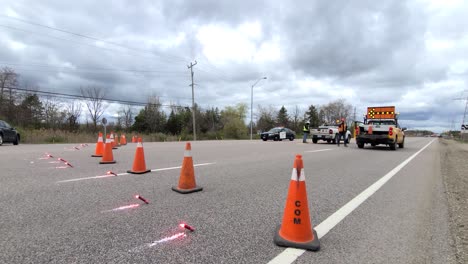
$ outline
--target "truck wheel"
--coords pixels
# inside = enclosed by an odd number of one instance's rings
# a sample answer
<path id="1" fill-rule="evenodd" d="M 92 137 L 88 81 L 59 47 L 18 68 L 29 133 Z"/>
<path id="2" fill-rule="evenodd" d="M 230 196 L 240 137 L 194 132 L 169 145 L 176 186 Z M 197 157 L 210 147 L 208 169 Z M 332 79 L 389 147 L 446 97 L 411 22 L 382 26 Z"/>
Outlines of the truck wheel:
<path id="1" fill-rule="evenodd" d="M 357 143 L 358 148 L 362 148 L 360 149 L 364 148 L 364 143 Z"/>
<path id="2" fill-rule="evenodd" d="M 295 139 L 294 136 L 290 136 L 289 140 L 292 141 Z"/>
<path id="3" fill-rule="evenodd" d="M 374 147 L 377 145 L 375 143 L 371 143 L 371 146 Z"/>
<path id="4" fill-rule="evenodd" d="M 390 150 L 396 150 L 396 146 L 397 138 L 396 138 L 394 143 L 391 143 L 389 144 Z"/>
<path id="5" fill-rule="evenodd" d="M 331 143 L 331 139 L 327 139 L 327 143 Z"/>
<path id="6" fill-rule="evenodd" d="M 264 141 L 267 141 L 267 137 L 265 137 L 261 139 Z"/>
<path id="7" fill-rule="evenodd" d="M 313 138 L 312 141 L 315 145 L 318 141 L 316 138 Z"/>
<path id="8" fill-rule="evenodd" d="M 404 148 L 404 139 L 405 141 L 404 137 L 402 142 L 398 144 L 399 148 Z"/>
<path id="9" fill-rule="evenodd" d="M 275 136 L 274 139 L 274 141 L 278 141 L 279 140 L 279 136 Z"/>

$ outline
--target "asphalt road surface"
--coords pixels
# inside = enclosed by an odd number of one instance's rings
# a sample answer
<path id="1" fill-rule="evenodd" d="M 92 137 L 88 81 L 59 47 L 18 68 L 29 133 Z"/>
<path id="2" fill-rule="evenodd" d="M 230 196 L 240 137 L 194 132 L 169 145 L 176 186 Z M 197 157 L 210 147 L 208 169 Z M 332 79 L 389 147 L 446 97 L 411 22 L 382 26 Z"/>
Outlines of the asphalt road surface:
<path id="1" fill-rule="evenodd" d="M 348 148 L 327 144 L 302 144 L 300 140 L 276 142 L 248 141 L 209 141 L 191 142 L 197 184 L 205 189 L 201 192 L 183 195 L 170 190 L 177 184 L 184 153 L 185 142 L 144 143 L 146 166 L 155 171 L 141 175 L 125 174 L 132 167 L 136 144 L 129 144 L 113 151 L 116 164 L 99 165 L 100 158 L 93 158 L 95 143 L 86 147 L 77 145 L 5 145 L 0 147 L 0 263 L 269 263 L 454 263 L 454 256 L 448 226 L 448 211 L 440 169 L 439 142 L 430 138 L 407 138 L 405 148 L 392 151 L 385 147 L 358 149 L 353 140 Z M 276 246 L 273 242 L 275 228 L 281 223 L 295 154 L 303 155 L 310 214 L 313 226 L 318 230 L 322 249 L 317 252 L 294 250 Z M 180 223 L 187 223 L 195 228 L 195 232 L 181 229 Z M 151 203 L 145 204 L 134 197 L 138 193 Z M 119 176 L 100 177 L 110 170 Z M 58 161 L 59 157 L 69 162 L 73 168 Z M 55 157 L 47 159 L 45 153 Z"/>

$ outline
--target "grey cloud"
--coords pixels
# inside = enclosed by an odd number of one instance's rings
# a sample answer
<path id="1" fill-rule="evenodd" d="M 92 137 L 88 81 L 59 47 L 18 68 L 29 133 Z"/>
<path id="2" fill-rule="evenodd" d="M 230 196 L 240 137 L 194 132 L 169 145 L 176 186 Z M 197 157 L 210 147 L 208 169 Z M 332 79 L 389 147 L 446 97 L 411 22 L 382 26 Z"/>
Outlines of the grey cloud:
<path id="1" fill-rule="evenodd" d="M 257 17 L 261 14 L 269 12 L 269 3 L 274 5 L 275 4 L 268 1 L 227 1 L 207 0 L 191 1 L 176 0 L 172 1 L 167 1 L 163 3 L 163 9 L 164 13 L 169 20 L 175 22 L 187 20 L 191 21 L 216 22 L 221 22 L 235 25 Z"/>
<path id="2" fill-rule="evenodd" d="M 400 64 L 412 64 L 420 55 L 422 51 L 420 49 L 424 34 L 424 23 L 418 22 L 426 18 L 408 9 L 404 1 L 364 1 L 342 2 L 332 4 L 328 2 L 318 1 L 311 5 L 304 4 L 298 8 L 294 7 L 293 14 L 287 14 L 284 18 L 284 31 L 287 37 L 285 41 L 286 45 L 292 47 L 293 53 L 290 59 L 291 64 L 295 69 L 306 72 L 315 76 L 331 76 L 342 78 L 368 73 L 378 68 L 384 68 L 378 72 L 383 75 L 390 66 L 403 66 Z M 396 58 L 403 52 L 404 58 Z M 394 65 L 394 59 L 401 65 Z"/>
<path id="3" fill-rule="evenodd" d="M 202 106 L 217 106 L 222 107 L 240 102 L 250 104 L 250 86 L 260 77 L 267 76 L 268 80 L 255 90 L 255 104 L 286 106 L 290 112 L 295 104 L 306 108 L 309 104 L 323 105 L 334 99 L 323 87 L 312 87 L 305 95 L 298 91 L 296 81 L 311 77 L 316 80 L 332 80 L 335 86 L 353 89 L 360 100 L 351 103 L 364 110 L 367 105 L 389 104 L 402 105 L 402 118 L 419 125 L 441 126 L 455 111 L 446 97 L 430 101 L 430 106 L 422 111 L 404 100 L 402 94 L 413 89 L 423 89 L 424 85 L 454 78 L 446 73 L 454 60 L 466 60 L 464 45 L 441 54 L 429 54 L 425 46 L 425 38 L 429 31 L 435 36 L 456 40 L 467 33 L 465 14 L 468 6 L 465 2 L 460 10 L 439 15 L 429 12 L 419 1 L 290 1 L 181 1 L 97 1 L 85 0 L 78 2 L 51 0 L 47 1 L 11 1 L 6 4 L 18 13 L 23 19 L 96 37 L 130 47 L 131 49 L 101 43 L 105 48 L 93 47 L 97 42 L 0 17 L 0 24 L 21 28 L 36 34 L 0 28 L 0 49 L 0 60 L 26 64 L 37 63 L 59 66 L 67 63 L 80 69 L 104 68 L 116 70 L 89 72 L 55 69 L 51 71 L 16 69 L 24 82 L 76 94 L 79 86 L 94 85 L 104 87 L 109 95 L 144 102 L 149 95 L 158 95 L 166 102 L 178 102 L 185 105 L 191 105 L 190 75 L 186 65 L 195 59 L 196 102 Z M 242 23 L 256 21 L 262 24 L 263 39 L 257 39 L 257 45 L 279 38 L 283 59 L 275 62 L 263 63 L 224 64 L 206 59 L 196 36 L 198 28 L 211 23 L 234 28 Z M 163 47 L 153 41 L 173 38 L 181 33 L 186 37 L 182 42 Z M 4 39 L 11 39 L 28 45 L 24 51 L 11 50 Z M 132 73 L 117 71 L 117 69 L 155 70 L 151 72 Z M 60 40 L 46 35 L 68 40 Z"/>

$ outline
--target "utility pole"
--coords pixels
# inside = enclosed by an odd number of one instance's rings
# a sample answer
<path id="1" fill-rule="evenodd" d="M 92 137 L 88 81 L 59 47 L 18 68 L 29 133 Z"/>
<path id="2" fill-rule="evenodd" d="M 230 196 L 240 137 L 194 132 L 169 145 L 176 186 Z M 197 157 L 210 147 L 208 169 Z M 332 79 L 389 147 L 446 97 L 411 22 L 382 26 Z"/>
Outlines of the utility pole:
<path id="1" fill-rule="evenodd" d="M 354 107 L 354 118 L 353 116 L 355 122 L 356 120 L 356 107 Z"/>
<path id="2" fill-rule="evenodd" d="M 191 73 L 191 78 L 192 96 L 192 114 L 193 132 L 193 140 L 196 141 L 196 127 L 195 112 L 194 93 L 194 81 L 193 76 L 194 78 L 193 65 L 194 67 L 197 63 L 196 59 L 194 64 L 191 61 L 190 65 L 186 66 L 190 69 Z"/>
<path id="3" fill-rule="evenodd" d="M 354 111 L 353 124 L 353 129 L 354 127 L 352 134 L 353 134 L 353 138 L 357 138 L 355 137 L 357 136 L 355 130 L 356 132 L 356 124 L 357 126 L 356 119 L 356 107 L 354 107 Z"/>
<path id="4" fill-rule="evenodd" d="M 267 79 L 267 77 L 263 77 L 259 79 L 251 86 L 251 99 L 250 116 L 250 140 L 252 140 L 253 136 L 253 103 L 253 90 L 254 86 L 258 84 L 258 82 L 262 80 L 263 79 Z"/>
<path id="5" fill-rule="evenodd" d="M 456 98 L 452 100 L 465 100 L 465 109 L 463 118 L 462 125 L 465 123 L 467 110 L 468 108 L 468 96 L 464 97 L 466 98 L 460 97 L 462 98 Z M 466 92 L 468 92 L 468 90 L 463 91 Z"/>

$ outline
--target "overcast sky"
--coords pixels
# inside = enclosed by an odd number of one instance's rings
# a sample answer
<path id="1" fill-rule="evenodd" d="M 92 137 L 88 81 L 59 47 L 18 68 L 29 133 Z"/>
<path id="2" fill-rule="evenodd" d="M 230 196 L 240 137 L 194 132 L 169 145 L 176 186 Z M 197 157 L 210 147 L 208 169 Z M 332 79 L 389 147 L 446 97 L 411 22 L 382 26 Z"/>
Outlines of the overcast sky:
<path id="1" fill-rule="evenodd" d="M 296 105 L 304 110 L 311 104 L 319 106 L 341 98 L 356 107 L 357 116 L 362 117 L 368 106 L 395 105 L 400 113 L 402 125 L 412 129 L 427 129 L 439 132 L 449 129 L 460 129 L 466 102 L 454 98 L 468 97 L 468 0 L 426 0 L 404 1 L 385 0 L 349 1 L 252 1 L 186 0 L 148 1 L 86 0 L 77 1 L 59 0 L 0 0 L 0 67 L 9 66 L 20 74 L 23 85 L 38 85 L 40 90 L 79 94 L 79 86 L 95 86 L 104 88 L 107 97 L 145 102 L 150 95 L 160 96 L 164 104 L 191 105 L 190 72 L 186 65 L 198 61 L 194 68 L 195 100 L 202 108 L 217 107 L 245 103 L 250 107 L 251 87 L 259 78 L 266 76 L 268 80 L 261 80 L 254 88 L 254 114 L 258 105 L 280 108 L 283 104 L 291 113 Z M 83 35 L 79 36 L 51 29 L 55 28 Z M 119 108 L 116 104 L 108 108 L 111 113 Z"/>

